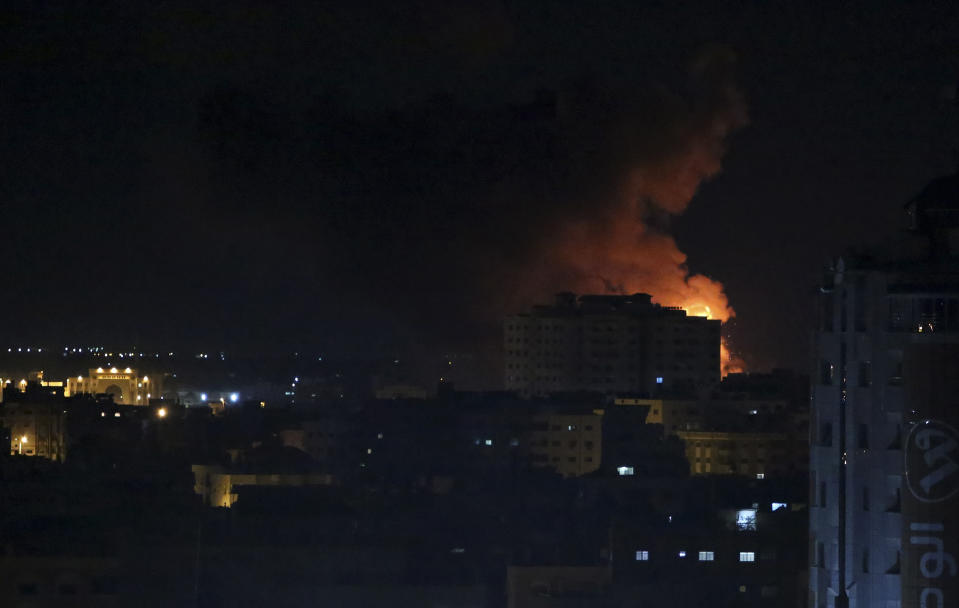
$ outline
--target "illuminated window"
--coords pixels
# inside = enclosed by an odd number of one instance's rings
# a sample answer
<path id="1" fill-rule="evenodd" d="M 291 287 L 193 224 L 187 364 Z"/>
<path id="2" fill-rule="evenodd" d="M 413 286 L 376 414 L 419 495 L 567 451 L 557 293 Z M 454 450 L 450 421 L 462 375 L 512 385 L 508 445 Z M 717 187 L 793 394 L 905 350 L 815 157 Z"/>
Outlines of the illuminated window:
<path id="1" fill-rule="evenodd" d="M 621 466 L 617 467 L 617 471 L 620 476 L 630 476 L 634 475 L 634 468 L 631 466 Z"/>
<path id="2" fill-rule="evenodd" d="M 780 509 L 785 509 L 788 507 L 788 503 L 774 502 L 772 503 L 771 504 L 771 511 L 776 511 Z"/>
<path id="3" fill-rule="evenodd" d="M 738 530 L 745 531 L 749 531 L 756 530 L 756 517 L 757 509 L 744 509 L 737 511 L 737 515 L 736 526 Z"/>
<path id="4" fill-rule="evenodd" d="M 686 556 L 686 551 L 684 550 L 680 550 L 678 553 L 678 557 L 681 558 L 685 558 Z"/>
<path id="5" fill-rule="evenodd" d="M 698 555 L 699 561 L 714 561 L 714 551 L 700 551 Z"/>
<path id="6" fill-rule="evenodd" d="M 756 476 L 757 479 L 764 479 L 764 473 L 757 473 Z"/>
<path id="7" fill-rule="evenodd" d="M 649 561 L 649 552 L 646 550 L 638 550 L 635 554 L 635 561 Z"/>
<path id="8" fill-rule="evenodd" d="M 664 379 L 662 378 L 664 377 L 656 377 L 656 384 L 663 384 Z"/>
<path id="9" fill-rule="evenodd" d="M 755 552 L 739 552 L 739 562 L 755 562 Z"/>

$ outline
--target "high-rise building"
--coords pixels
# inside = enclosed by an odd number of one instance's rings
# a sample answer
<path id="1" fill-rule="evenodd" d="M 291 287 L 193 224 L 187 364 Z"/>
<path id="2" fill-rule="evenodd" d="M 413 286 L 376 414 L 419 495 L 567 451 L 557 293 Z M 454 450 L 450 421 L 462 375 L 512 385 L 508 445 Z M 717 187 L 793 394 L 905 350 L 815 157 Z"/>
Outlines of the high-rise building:
<path id="1" fill-rule="evenodd" d="M 617 295 L 585 295 L 578 297 L 571 293 L 560 293 L 553 306 L 536 306 L 529 312 L 508 317 L 504 322 L 505 388 L 527 396 L 542 395 L 556 392 L 587 391 L 636 394 L 650 396 L 666 394 L 692 394 L 715 387 L 721 379 L 720 349 L 721 321 L 687 315 L 682 309 L 653 304 L 649 294 Z"/>
<path id="2" fill-rule="evenodd" d="M 816 336 L 811 429 L 810 602 L 814 608 L 907 608 L 959 606 L 957 560 L 959 547 L 959 406 L 959 175 L 934 181 L 906 207 L 910 233 L 882 252 L 839 259 L 828 269 L 819 299 L 821 314 Z"/>

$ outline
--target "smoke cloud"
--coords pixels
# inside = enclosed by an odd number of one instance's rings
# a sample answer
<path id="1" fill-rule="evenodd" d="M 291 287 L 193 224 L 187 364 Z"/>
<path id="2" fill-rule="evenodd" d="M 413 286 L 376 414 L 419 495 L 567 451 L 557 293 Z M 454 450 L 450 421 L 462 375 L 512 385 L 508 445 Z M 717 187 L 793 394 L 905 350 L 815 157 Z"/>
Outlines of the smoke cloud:
<path id="1" fill-rule="evenodd" d="M 597 97 L 581 103 L 569 120 L 577 125 L 590 121 L 590 116 L 604 111 L 603 118 L 590 135 L 606 143 L 592 160 L 595 175 L 606 174 L 607 183 L 592 187 L 587 199 L 572 201 L 540 235 L 520 273 L 527 288 L 518 290 L 526 298 L 554 291 L 560 286 L 582 293 L 650 293 L 656 303 L 683 308 L 690 314 L 727 321 L 736 315 L 719 281 L 689 271 L 685 255 L 667 231 L 669 218 L 684 212 L 702 183 L 719 172 L 727 135 L 748 122 L 744 101 L 730 79 L 731 56 L 727 53 L 714 50 L 698 58 L 690 72 L 685 95 L 657 88 L 652 95 L 617 100 L 611 107 L 608 97 L 597 104 Z M 723 346 L 724 372 L 740 370 L 743 364 Z"/>

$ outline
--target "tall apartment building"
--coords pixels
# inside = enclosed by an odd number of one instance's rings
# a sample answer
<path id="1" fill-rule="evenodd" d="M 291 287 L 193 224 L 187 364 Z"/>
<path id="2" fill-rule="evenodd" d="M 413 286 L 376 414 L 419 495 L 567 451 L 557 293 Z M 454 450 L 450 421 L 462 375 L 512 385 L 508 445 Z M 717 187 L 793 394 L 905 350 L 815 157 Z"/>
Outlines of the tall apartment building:
<path id="1" fill-rule="evenodd" d="M 526 396 L 543 395 L 556 392 L 591 391 L 606 393 L 627 393 L 651 396 L 663 394 L 694 394 L 717 385 L 721 377 L 720 351 L 721 321 L 686 315 L 682 309 L 653 304 L 649 294 L 617 295 L 585 295 L 578 297 L 571 293 L 560 293 L 552 306 L 536 306 L 529 312 L 508 317 L 504 322 L 505 388 Z"/>
<path id="2" fill-rule="evenodd" d="M 821 319 L 816 335 L 816 364 L 811 422 L 810 601 L 811 607 L 902 608 L 959 606 L 959 463 L 959 283 L 959 175 L 932 182 L 906 209 L 910 229 L 907 236 L 878 255 L 839 259 L 827 272 L 820 296 Z"/>

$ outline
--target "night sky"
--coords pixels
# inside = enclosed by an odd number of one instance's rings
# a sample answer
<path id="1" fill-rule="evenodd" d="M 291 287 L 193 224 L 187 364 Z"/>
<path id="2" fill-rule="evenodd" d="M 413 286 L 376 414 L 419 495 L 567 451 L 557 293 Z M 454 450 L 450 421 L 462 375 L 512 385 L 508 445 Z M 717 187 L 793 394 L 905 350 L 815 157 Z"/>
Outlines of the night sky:
<path id="1" fill-rule="evenodd" d="M 728 11 L 670 2 L 436 2 L 329 3 L 300 8 L 247 3 L 103 2 L 0 9 L 3 237 L 0 242 L 2 341 L 23 343 L 199 346 L 233 349 L 385 350 L 418 344 L 466 352 L 500 341 L 500 319 L 564 289 L 580 289 L 592 272 L 599 288 L 634 288 L 635 281 L 605 274 L 603 244 L 623 226 L 640 226 L 644 272 L 659 264 L 653 250 L 685 254 L 688 271 L 721 284 L 736 315 L 726 333 L 750 368 L 807 367 L 811 291 L 826 259 L 898 229 L 901 206 L 931 178 L 955 170 L 959 135 L 955 88 L 959 78 L 959 16 L 954 3 L 738 3 Z M 623 203 L 624 183 L 639 174 L 641 203 Z"/>

